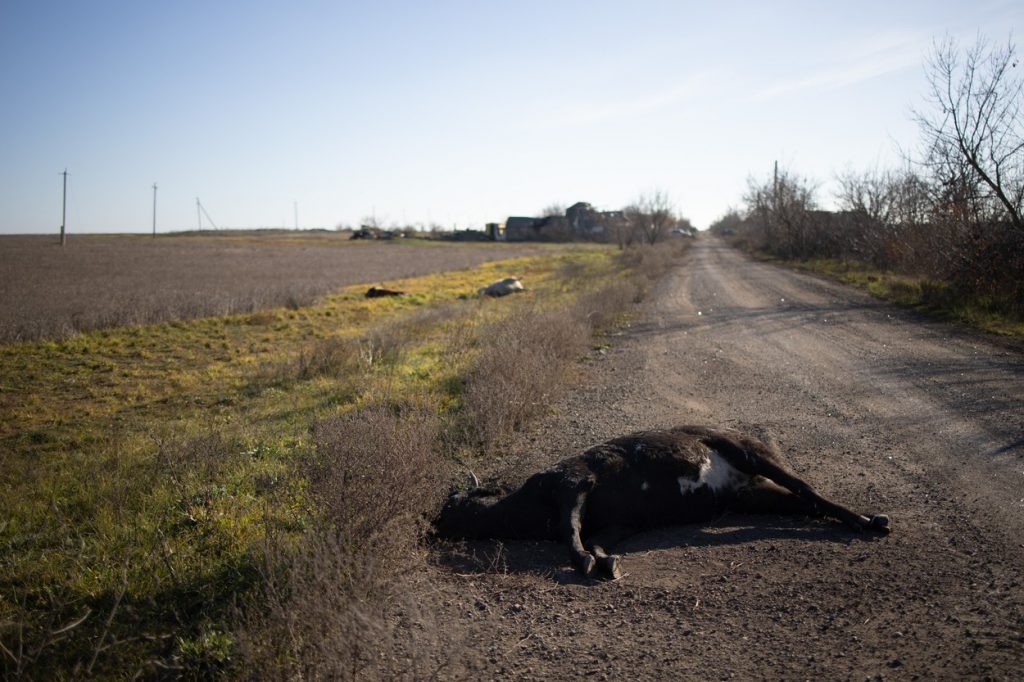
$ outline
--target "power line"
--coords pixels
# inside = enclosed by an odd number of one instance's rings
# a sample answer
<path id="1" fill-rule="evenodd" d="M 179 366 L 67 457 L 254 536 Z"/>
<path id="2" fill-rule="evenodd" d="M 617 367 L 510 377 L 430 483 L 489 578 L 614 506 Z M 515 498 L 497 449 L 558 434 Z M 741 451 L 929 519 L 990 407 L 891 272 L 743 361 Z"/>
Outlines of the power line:
<path id="1" fill-rule="evenodd" d="M 199 198 L 197 196 L 196 201 L 197 209 L 198 229 L 202 231 L 202 216 L 206 217 L 207 221 L 211 224 L 214 229 L 219 229 L 201 203 Z"/>

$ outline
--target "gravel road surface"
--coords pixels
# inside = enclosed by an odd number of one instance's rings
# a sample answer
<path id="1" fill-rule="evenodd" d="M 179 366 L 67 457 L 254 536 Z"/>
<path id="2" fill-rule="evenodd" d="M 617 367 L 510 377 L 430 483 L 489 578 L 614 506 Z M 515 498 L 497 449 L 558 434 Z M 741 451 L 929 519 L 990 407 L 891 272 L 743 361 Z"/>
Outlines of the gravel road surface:
<path id="1" fill-rule="evenodd" d="M 644 533 L 619 546 L 627 576 L 616 582 L 578 581 L 563 548 L 549 543 L 480 543 L 435 553 L 438 614 L 451 656 L 441 678 L 524 679 L 1023 679 L 1024 670 L 1024 365 L 1021 347 L 918 317 L 841 285 L 752 260 L 705 235 L 654 293 L 643 318 L 588 360 L 581 385 L 559 401 L 551 415 L 521 437 L 490 476 L 511 481 L 609 437 L 649 427 L 699 423 L 748 429 L 777 442 L 794 470 L 826 496 L 859 511 L 892 515 L 890 536 L 858 535 L 835 523 L 731 514 L 702 527 L 679 527 Z"/>

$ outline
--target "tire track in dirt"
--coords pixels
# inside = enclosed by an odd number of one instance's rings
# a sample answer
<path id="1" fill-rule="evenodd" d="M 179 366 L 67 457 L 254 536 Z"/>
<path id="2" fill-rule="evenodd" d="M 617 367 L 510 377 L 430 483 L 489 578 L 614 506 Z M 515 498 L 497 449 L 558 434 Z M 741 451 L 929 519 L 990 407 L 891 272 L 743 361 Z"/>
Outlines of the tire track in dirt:
<path id="1" fill-rule="evenodd" d="M 1022 537 L 1024 502 L 1019 494 L 1024 480 L 1020 464 L 1023 444 L 1024 366 L 1017 354 L 956 333 L 945 326 L 907 320 L 908 316 L 847 288 L 795 273 L 786 273 L 768 265 L 747 262 L 738 254 L 719 245 L 707 245 L 697 253 L 703 264 L 684 272 L 690 282 L 677 288 L 691 291 L 690 304 L 707 309 L 695 331 L 702 336 L 701 342 L 726 346 L 728 359 L 755 359 L 756 368 L 745 363 L 751 373 L 769 373 L 771 386 L 795 382 L 811 401 L 824 408 L 824 419 L 858 418 L 902 436 L 911 450 L 901 463 L 912 470 L 940 470 L 960 488 L 987 497 L 993 509 L 1007 511 L 1002 520 L 1010 537 Z M 934 457 L 924 450 L 936 448 L 936 440 L 948 456 Z M 743 278 L 725 276 L 741 267 Z M 679 320 L 671 306 L 664 315 Z"/>
<path id="2" fill-rule="evenodd" d="M 592 381 L 560 402 L 554 415 L 522 438 L 509 456 L 524 473 L 612 435 L 654 426 L 698 422 L 751 428 L 779 441 L 792 466 L 824 494 L 858 509 L 892 513 L 895 532 L 880 540 L 857 536 L 834 524 L 730 515 L 703 527 L 670 528 L 637 536 L 622 546 L 628 577 L 617 583 L 581 584 L 570 571 L 563 548 L 544 543 L 470 546 L 499 569 L 480 572 L 471 560 L 455 573 L 443 567 L 439 574 L 450 590 L 441 611 L 463 626 L 462 648 L 447 671 L 454 677 L 694 679 L 810 678 L 835 679 L 1014 679 L 1024 655 L 1024 539 L 1024 365 L 1019 352 L 943 325 L 922 320 L 841 285 L 749 260 L 710 237 L 700 238 L 684 262 L 657 290 L 647 316 L 606 355 L 592 358 Z"/>

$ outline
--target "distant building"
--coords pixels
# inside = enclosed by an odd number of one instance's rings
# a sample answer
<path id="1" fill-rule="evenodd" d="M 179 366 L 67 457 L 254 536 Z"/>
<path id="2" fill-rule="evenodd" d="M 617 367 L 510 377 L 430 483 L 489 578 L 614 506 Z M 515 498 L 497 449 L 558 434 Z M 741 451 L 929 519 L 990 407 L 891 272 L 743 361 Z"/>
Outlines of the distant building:
<path id="1" fill-rule="evenodd" d="M 505 232 L 506 228 L 506 224 L 502 223 L 487 223 L 485 227 L 485 231 L 488 239 L 492 241 L 505 241 L 506 237 Z"/>
<path id="2" fill-rule="evenodd" d="M 536 218 L 532 217 L 508 217 L 505 223 L 505 241 L 552 241 L 556 240 L 557 233 L 561 233 L 562 229 L 557 229 L 553 217 Z"/>
<path id="3" fill-rule="evenodd" d="M 504 239 L 508 241 L 608 241 L 614 232 L 615 225 L 624 219 L 622 211 L 597 211 L 588 202 L 578 202 L 567 209 L 564 216 L 530 217 L 509 217 L 504 224 Z"/>

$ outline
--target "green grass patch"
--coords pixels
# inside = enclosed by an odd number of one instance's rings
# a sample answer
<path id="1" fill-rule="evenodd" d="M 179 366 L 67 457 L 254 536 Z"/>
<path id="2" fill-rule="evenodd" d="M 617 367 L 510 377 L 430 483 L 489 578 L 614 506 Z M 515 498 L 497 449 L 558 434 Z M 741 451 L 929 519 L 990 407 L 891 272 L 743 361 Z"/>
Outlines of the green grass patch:
<path id="1" fill-rule="evenodd" d="M 931 316 L 960 323 L 994 334 L 1017 337 L 1024 336 L 1024 321 L 1012 313 L 1011 302 L 991 297 L 975 296 L 959 292 L 948 283 L 924 277 L 906 275 L 880 270 L 862 262 L 836 259 L 815 259 L 800 261 L 787 261 L 774 258 L 765 259 L 798 269 L 825 275 L 865 290 L 878 298 L 921 311 Z"/>
<path id="2" fill-rule="evenodd" d="M 611 248 L 568 245 L 533 256 L 489 263 L 476 268 L 388 282 L 409 293 L 402 298 L 364 299 L 365 286 L 345 288 L 314 306 L 88 332 L 64 340 L 14 343 L 0 349 L 0 671 L 43 678 L 175 675 L 200 678 L 231 667 L 230 621 L 237 603 L 261 580 L 251 549 L 269 534 L 299 533 L 312 522 L 303 479 L 289 475 L 295 461 L 313 448 L 312 423 L 382 399 L 426 402 L 442 413 L 458 407 L 461 373 L 478 350 L 472 332 L 529 306 L 557 307 L 589 294 L 599 283 L 623 277 Z M 530 291 L 504 300 L 478 299 L 476 288 L 509 274 L 520 276 Z"/>

